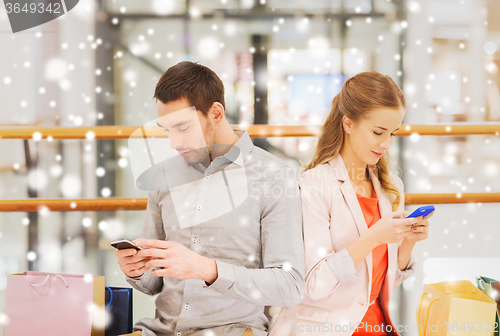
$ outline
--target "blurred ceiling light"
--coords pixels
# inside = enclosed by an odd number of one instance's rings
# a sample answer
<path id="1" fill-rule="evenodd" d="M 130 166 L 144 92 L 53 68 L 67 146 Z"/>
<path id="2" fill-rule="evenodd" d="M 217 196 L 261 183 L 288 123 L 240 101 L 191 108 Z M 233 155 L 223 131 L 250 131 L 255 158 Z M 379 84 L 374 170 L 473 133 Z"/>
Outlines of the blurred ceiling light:
<path id="1" fill-rule="evenodd" d="M 78 176 L 73 175 L 69 174 L 64 176 L 60 183 L 60 190 L 64 198 L 76 198 L 80 196 L 81 189 L 82 185 L 81 181 Z"/>
<path id="2" fill-rule="evenodd" d="M 407 82 L 409 83 L 405 83 L 404 88 L 404 90 L 406 95 L 410 96 L 414 95 L 417 91 L 417 86 L 415 84 L 411 83 Z"/>
<path id="3" fill-rule="evenodd" d="M 488 62 L 486 66 L 486 70 L 490 73 L 493 74 L 497 72 L 498 70 L 498 69 L 497 65 L 493 62 Z"/>
<path id="4" fill-rule="evenodd" d="M 227 22 L 224 26 L 224 33 L 229 36 L 232 36 L 236 35 L 238 26 L 237 28 L 237 26 L 236 23 L 232 22 Z"/>
<path id="5" fill-rule="evenodd" d="M 128 82 L 137 80 L 137 74 L 135 70 L 131 69 L 127 69 L 123 74 L 124 79 Z"/>
<path id="6" fill-rule="evenodd" d="M 398 34 L 402 31 L 402 27 L 400 23 L 398 22 L 394 22 L 391 26 L 391 30 L 394 34 Z"/>
<path id="7" fill-rule="evenodd" d="M 57 58 L 53 58 L 46 63 L 45 70 L 45 78 L 48 80 L 57 81 L 61 80 L 66 76 L 67 72 L 67 67 L 66 63 L 63 59 Z"/>
<path id="8" fill-rule="evenodd" d="M 322 58 L 328 53 L 329 47 L 329 43 L 328 39 L 323 36 L 317 36 L 315 37 L 310 39 L 308 43 L 310 53 L 311 53 L 313 57 Z"/>
<path id="9" fill-rule="evenodd" d="M 202 14 L 200 9 L 198 7 L 194 6 L 190 8 L 189 13 L 192 18 L 200 18 Z"/>
<path id="10" fill-rule="evenodd" d="M 415 1 L 409 1 L 408 4 L 408 8 L 411 12 L 415 13 L 419 13 L 421 10 L 421 6 L 419 2 Z"/>
<path id="11" fill-rule="evenodd" d="M 302 32 L 306 32 L 309 28 L 309 20 L 306 16 L 305 18 L 299 19 L 297 22 L 296 27 L 298 31 Z"/>
<path id="12" fill-rule="evenodd" d="M 483 48 L 486 54 L 490 55 L 494 54 L 497 50 L 497 46 L 495 42 L 489 41 L 490 42 L 486 42 L 483 46 Z"/>
<path id="13" fill-rule="evenodd" d="M 176 7 L 176 1 L 172 0 L 153 0 L 151 3 L 152 10 L 157 14 L 160 15 L 166 15 L 171 14 L 175 11 Z"/>
<path id="14" fill-rule="evenodd" d="M 241 0 L 241 7 L 244 9 L 248 9 L 254 7 L 254 0 Z"/>
<path id="15" fill-rule="evenodd" d="M 200 55 L 201 56 L 207 59 L 212 59 L 219 55 L 220 50 L 220 46 L 219 42 L 216 37 L 209 36 L 205 36 L 199 40 L 197 47 L 197 50 Z"/>
<path id="16" fill-rule="evenodd" d="M 130 46 L 130 48 L 131 52 L 135 55 L 139 56 L 148 54 L 150 50 L 150 45 L 148 42 L 144 41 L 145 42 L 133 43 Z"/>
<path id="17" fill-rule="evenodd" d="M 484 166 L 484 173 L 488 176 L 492 177 L 496 175 L 497 175 L 499 168 L 498 170 L 498 165 L 492 162 L 490 162 Z"/>

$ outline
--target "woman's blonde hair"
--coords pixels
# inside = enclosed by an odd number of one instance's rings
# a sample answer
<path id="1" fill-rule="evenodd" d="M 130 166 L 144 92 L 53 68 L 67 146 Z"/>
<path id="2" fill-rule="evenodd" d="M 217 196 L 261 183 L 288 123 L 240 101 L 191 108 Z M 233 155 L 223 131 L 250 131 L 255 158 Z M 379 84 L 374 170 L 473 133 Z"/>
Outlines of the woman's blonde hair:
<path id="1" fill-rule="evenodd" d="M 345 135 L 342 118 L 345 116 L 354 122 L 366 117 L 369 112 L 378 108 L 393 108 L 397 109 L 406 107 L 404 95 L 398 86 L 390 77 L 377 72 L 373 71 L 360 73 L 346 80 L 343 85 L 341 90 L 333 100 L 331 110 L 320 130 L 318 141 L 312 161 L 302 166 L 302 171 L 306 171 L 320 165 L 327 163 L 338 155 L 344 143 Z M 392 194 L 396 197 L 392 203 L 393 212 L 398 209 L 401 198 L 398 190 L 390 180 L 391 166 L 392 160 L 387 150 L 373 168 L 377 172 L 381 185 L 385 192 Z"/>

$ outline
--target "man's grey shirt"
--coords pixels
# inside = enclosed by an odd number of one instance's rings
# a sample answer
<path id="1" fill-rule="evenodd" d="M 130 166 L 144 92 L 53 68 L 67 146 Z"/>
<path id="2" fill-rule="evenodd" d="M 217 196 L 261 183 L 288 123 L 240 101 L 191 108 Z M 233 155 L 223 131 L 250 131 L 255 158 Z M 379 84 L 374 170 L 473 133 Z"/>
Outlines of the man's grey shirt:
<path id="1" fill-rule="evenodd" d="M 283 161 L 254 145 L 245 130 L 234 130 L 240 138 L 225 155 L 215 158 L 206 169 L 202 164 L 190 165 L 180 156 L 164 162 L 160 167 L 156 176 L 158 190 L 149 193 L 143 237 L 179 242 L 199 254 L 214 259 L 217 265 L 218 277 L 211 286 L 199 279 L 180 280 L 172 278 L 151 276 L 151 269 L 138 278 L 126 278 L 135 289 L 150 295 L 160 294 L 156 300 L 156 318 L 143 319 L 134 326 L 134 330 L 143 329 L 142 336 L 201 335 L 241 335 L 247 327 L 252 327 L 255 336 L 267 335 L 268 320 L 264 314 L 264 305 L 294 306 L 300 302 L 304 289 L 304 252 L 302 230 L 302 216 L 298 185 L 294 171 Z"/>

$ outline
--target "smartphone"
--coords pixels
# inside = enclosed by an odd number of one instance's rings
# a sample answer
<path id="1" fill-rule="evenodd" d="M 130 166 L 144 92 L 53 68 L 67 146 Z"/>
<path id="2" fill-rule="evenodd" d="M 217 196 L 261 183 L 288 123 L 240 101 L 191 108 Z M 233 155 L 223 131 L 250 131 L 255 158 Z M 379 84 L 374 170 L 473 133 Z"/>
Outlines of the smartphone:
<path id="1" fill-rule="evenodd" d="M 137 250 L 141 250 L 145 248 L 141 247 L 140 247 L 136 245 L 131 241 L 127 239 L 121 239 L 123 240 L 119 240 L 111 242 L 111 246 L 115 247 L 115 248 L 120 250 L 125 249 L 129 249 L 133 248 Z"/>
<path id="2" fill-rule="evenodd" d="M 427 206 L 422 206 L 418 208 L 405 218 L 409 218 L 422 216 L 426 216 L 433 212 L 435 209 L 436 208 L 432 205 L 425 205 Z"/>

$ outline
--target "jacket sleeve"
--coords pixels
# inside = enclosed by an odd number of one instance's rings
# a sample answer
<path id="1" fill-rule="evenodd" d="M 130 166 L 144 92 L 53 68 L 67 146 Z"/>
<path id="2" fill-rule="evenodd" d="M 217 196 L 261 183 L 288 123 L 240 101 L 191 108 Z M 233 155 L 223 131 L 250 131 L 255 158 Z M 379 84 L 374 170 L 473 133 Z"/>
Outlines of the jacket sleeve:
<path id="1" fill-rule="evenodd" d="M 396 276 L 393 289 L 395 289 L 404 281 L 408 278 L 415 272 L 416 266 L 416 262 L 412 252 L 412 254 L 408 263 L 408 264 L 404 270 L 400 270 L 400 268 L 396 266 Z M 398 210 L 403 212 L 405 208 L 404 186 L 402 181 L 399 177 L 396 177 L 396 186 L 400 192 L 401 201 Z M 400 247 L 401 243 L 400 241 L 399 245 Z"/>
<path id="2" fill-rule="evenodd" d="M 331 212 L 331 199 L 334 187 L 324 176 L 320 177 L 321 170 L 313 169 L 302 174 L 299 181 L 300 185 L 303 215 L 304 237 L 305 248 L 306 284 L 305 294 L 314 300 L 318 300 L 329 295 L 343 285 L 360 279 L 353 261 L 346 248 L 335 252 L 332 245 L 330 228 Z"/>
<path id="3" fill-rule="evenodd" d="M 160 208 L 158 204 L 159 202 L 159 196 L 160 192 L 156 191 L 149 193 L 145 222 L 143 230 L 143 237 L 149 239 L 165 240 L 166 239 Z M 154 295 L 160 293 L 163 287 L 163 277 L 158 277 L 151 275 L 151 268 L 142 275 L 142 276 L 133 278 L 126 276 L 127 282 L 134 288 L 148 295 Z"/>

